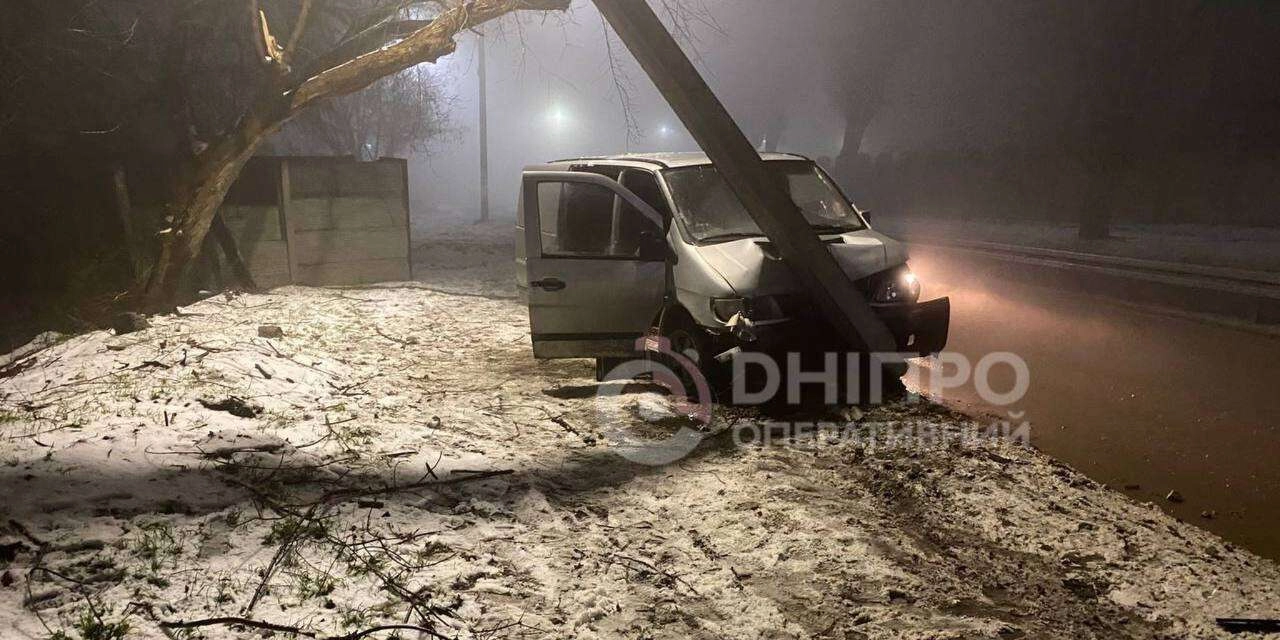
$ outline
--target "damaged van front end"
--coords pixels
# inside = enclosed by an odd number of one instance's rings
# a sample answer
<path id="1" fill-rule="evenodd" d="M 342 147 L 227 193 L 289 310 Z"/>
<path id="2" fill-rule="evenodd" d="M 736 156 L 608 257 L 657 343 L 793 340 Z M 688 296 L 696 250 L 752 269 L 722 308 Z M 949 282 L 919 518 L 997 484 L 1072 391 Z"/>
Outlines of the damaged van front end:
<path id="1" fill-rule="evenodd" d="M 691 248 L 674 278 L 679 300 L 685 309 L 703 308 L 696 319 L 712 336 L 713 350 L 719 354 L 736 348 L 779 353 L 847 350 L 815 305 L 803 293 L 769 241 L 763 239 L 749 238 Z M 925 355 L 936 353 L 945 348 L 949 327 L 950 306 L 947 298 L 920 302 L 922 285 L 908 267 L 906 251 L 900 242 L 869 229 L 821 237 L 846 274 L 867 297 L 873 309 L 894 336 L 898 352 Z"/>

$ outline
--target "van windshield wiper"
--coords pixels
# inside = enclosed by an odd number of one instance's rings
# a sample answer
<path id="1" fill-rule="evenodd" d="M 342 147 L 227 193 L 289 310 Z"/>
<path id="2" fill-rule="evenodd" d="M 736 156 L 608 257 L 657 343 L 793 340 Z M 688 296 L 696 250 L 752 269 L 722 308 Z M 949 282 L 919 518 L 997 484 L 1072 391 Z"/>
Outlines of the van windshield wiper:
<path id="1" fill-rule="evenodd" d="M 766 237 L 762 232 L 733 232 L 731 233 L 717 234 L 700 238 L 700 241 L 705 242 L 727 241 L 731 240 L 756 237 Z"/>

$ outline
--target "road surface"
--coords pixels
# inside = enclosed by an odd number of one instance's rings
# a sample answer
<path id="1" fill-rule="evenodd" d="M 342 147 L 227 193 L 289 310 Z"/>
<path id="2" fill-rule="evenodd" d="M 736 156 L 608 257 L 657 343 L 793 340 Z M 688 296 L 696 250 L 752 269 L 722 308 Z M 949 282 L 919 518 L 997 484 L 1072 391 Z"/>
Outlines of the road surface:
<path id="1" fill-rule="evenodd" d="M 1032 444 L 1099 480 L 1142 500 L 1152 500 L 1174 516 L 1213 531 L 1266 557 L 1280 558 L 1280 410 L 1280 338 L 1135 309 L 1103 298 L 1011 283 L 1002 270 L 953 252 L 913 246 L 911 265 L 923 282 L 925 297 L 951 296 L 953 315 L 949 348 L 974 360 L 993 351 L 1012 351 L 1028 362 L 1032 383 L 1025 398 L 1011 407 L 1031 422 Z M 948 403 L 968 411 L 995 411 L 1005 419 L 1009 409 L 985 405 L 971 384 L 945 393 Z M 996 391 L 1010 388 L 1010 371 L 997 369 L 1007 380 L 992 383 Z M 1182 503 L 1165 500 L 1171 490 L 1183 496 Z"/>

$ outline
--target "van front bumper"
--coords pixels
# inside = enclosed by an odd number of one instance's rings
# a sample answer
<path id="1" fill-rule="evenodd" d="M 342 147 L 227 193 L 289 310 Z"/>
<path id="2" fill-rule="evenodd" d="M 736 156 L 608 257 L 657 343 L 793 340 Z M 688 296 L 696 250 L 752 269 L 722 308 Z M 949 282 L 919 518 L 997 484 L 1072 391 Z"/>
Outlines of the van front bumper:
<path id="1" fill-rule="evenodd" d="M 779 322 L 754 325 L 746 335 L 736 335 L 726 332 L 716 336 L 717 351 L 738 347 L 744 350 L 770 352 L 784 352 L 845 351 L 849 350 L 829 323 L 815 312 Z M 944 297 L 922 303 L 887 305 L 873 305 L 873 310 L 889 329 L 894 338 L 898 352 L 928 355 L 940 352 L 946 345 L 949 332 L 950 307 L 949 298 Z"/>
<path id="2" fill-rule="evenodd" d="M 947 296 L 922 303 L 877 307 L 873 307 L 877 314 L 890 330 L 894 337 L 900 352 L 911 352 L 928 355 L 940 352 L 946 345 L 949 333 L 950 304 Z"/>

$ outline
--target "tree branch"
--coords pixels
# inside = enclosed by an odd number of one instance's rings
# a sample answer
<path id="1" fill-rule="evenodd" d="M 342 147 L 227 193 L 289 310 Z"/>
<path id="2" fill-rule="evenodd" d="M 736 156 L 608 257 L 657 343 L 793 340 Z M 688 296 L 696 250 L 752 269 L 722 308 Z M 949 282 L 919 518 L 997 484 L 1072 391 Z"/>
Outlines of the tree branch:
<path id="1" fill-rule="evenodd" d="M 569 0 L 471 0 L 443 12 L 427 25 L 410 34 L 395 44 L 364 54 L 321 72 L 304 81 L 293 93 L 289 109 L 296 112 L 318 99 L 350 93 L 365 87 L 380 78 L 403 70 L 423 62 L 433 62 L 457 48 L 453 37 L 459 32 L 511 12 L 522 10 L 565 10 L 569 5 Z"/>
<path id="2" fill-rule="evenodd" d="M 228 616 L 189 621 L 160 621 L 159 626 L 163 629 L 191 629 L 205 626 L 224 625 L 235 625 L 293 634 L 311 638 L 315 638 L 316 634 L 293 626 L 283 625 L 239 617 Z"/>
<path id="3" fill-rule="evenodd" d="M 258 0 L 249 0 L 248 5 L 250 13 L 250 18 L 254 31 L 254 39 L 260 58 L 277 64 L 281 64 L 281 51 L 275 38 L 271 35 L 266 15 L 261 8 Z"/>
<path id="4" fill-rule="evenodd" d="M 317 74 L 377 49 L 394 40 L 403 38 L 422 28 L 430 25 L 433 20 L 402 20 L 383 23 L 370 27 L 343 41 L 330 51 L 309 65 L 309 76 Z"/>
<path id="5" fill-rule="evenodd" d="M 417 625 L 403 624 L 392 624 L 379 626 L 351 633 L 346 635 L 333 637 L 331 640 L 357 640 L 361 638 L 385 631 L 417 631 L 422 634 L 425 634 L 433 638 L 446 639 L 449 638 L 429 628 Z"/>
<path id="6" fill-rule="evenodd" d="M 312 0 L 302 0 L 298 16 L 296 20 L 291 34 L 281 57 L 282 64 L 287 66 L 291 60 L 295 57 L 296 51 L 302 36 L 306 30 L 310 17 L 310 13 L 312 5 Z"/>

